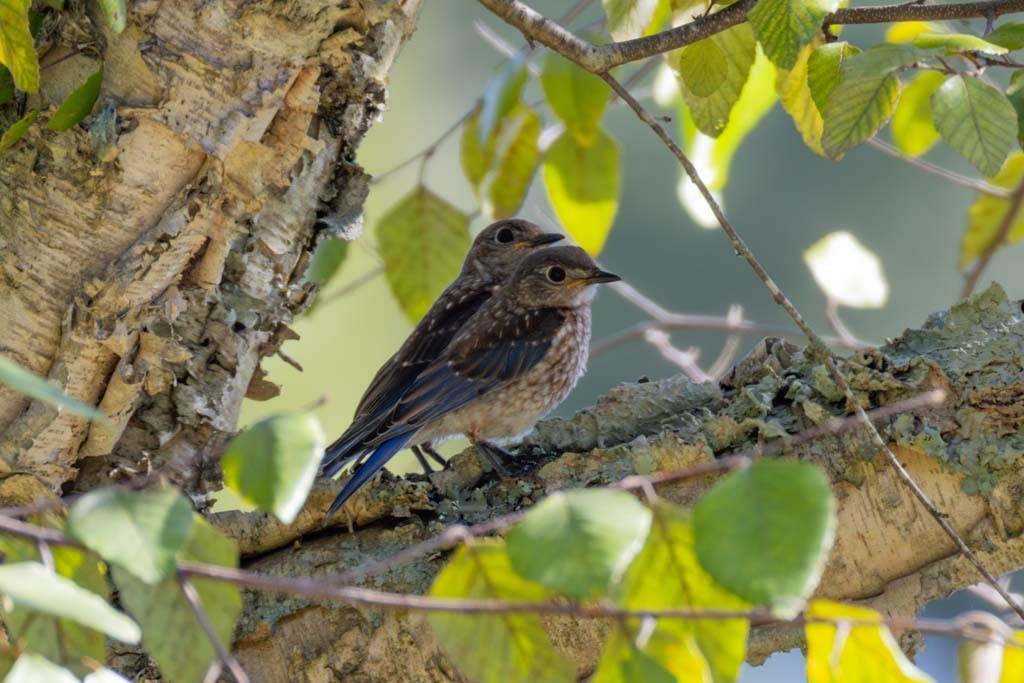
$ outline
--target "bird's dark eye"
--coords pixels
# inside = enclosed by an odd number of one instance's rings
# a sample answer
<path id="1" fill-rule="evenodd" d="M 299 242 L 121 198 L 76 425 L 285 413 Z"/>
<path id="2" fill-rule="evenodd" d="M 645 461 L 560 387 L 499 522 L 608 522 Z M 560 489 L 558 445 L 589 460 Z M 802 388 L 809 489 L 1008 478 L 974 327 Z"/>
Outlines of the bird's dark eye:
<path id="1" fill-rule="evenodd" d="M 551 282 L 558 283 L 563 282 L 566 278 L 566 274 L 563 268 L 556 266 L 552 266 L 547 271 L 547 277 Z"/>
<path id="2" fill-rule="evenodd" d="M 514 239 L 514 234 L 511 229 L 506 227 L 499 230 L 496 235 L 495 238 L 497 242 L 506 244 L 512 242 Z"/>

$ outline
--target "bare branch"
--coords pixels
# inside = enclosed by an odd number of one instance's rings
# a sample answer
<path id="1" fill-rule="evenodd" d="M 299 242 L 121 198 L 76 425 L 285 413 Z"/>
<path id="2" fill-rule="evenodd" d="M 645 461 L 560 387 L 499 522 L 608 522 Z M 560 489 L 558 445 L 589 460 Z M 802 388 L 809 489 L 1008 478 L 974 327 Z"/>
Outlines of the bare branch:
<path id="1" fill-rule="evenodd" d="M 1005 189 L 994 186 L 982 180 L 972 179 L 931 163 L 923 159 L 903 154 L 898 149 L 886 142 L 877 138 L 871 138 L 865 143 L 920 170 L 953 183 L 980 193 L 999 198 L 1009 198 L 1011 193 Z"/>

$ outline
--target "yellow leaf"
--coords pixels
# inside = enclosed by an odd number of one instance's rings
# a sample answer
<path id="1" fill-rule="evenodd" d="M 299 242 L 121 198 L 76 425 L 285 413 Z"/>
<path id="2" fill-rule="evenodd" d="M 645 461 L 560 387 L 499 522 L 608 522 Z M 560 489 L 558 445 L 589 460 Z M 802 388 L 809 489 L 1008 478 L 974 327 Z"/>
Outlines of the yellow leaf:
<path id="1" fill-rule="evenodd" d="M 1008 199 L 981 194 L 970 207 L 968 226 L 963 238 L 961 246 L 960 269 L 965 268 L 982 254 L 996 237 L 1010 204 Z M 1011 155 L 997 175 L 989 180 L 992 185 L 1008 189 L 1016 187 L 1024 177 L 1024 153 L 1016 152 Z M 1024 239 L 1024 211 L 1019 210 L 1007 236 L 1007 243 L 1011 244 Z"/>
<path id="2" fill-rule="evenodd" d="M 876 611 L 829 601 L 813 601 L 807 611 L 807 618 L 827 618 L 838 622 L 843 619 L 860 622 L 878 622 L 879 626 L 811 622 L 806 625 L 808 683 L 934 683 L 933 679 L 919 670 L 907 659 L 890 631 L 880 624 L 882 616 Z"/>
<path id="3" fill-rule="evenodd" d="M 824 121 L 812 97 L 808 82 L 808 58 L 817 45 L 817 41 L 802 48 L 792 69 L 788 70 L 779 69 L 777 73 L 776 88 L 784 108 L 790 116 L 808 148 L 820 155 L 825 156 L 821 143 L 824 126 Z"/>
<path id="4" fill-rule="evenodd" d="M 1018 647 L 1005 647 L 1003 654 L 1002 669 L 999 683 L 1017 683 L 1024 680 L 1024 631 L 1017 631 L 1014 636 L 1014 642 Z"/>
<path id="5" fill-rule="evenodd" d="M 892 120 L 892 135 L 897 147 L 905 154 L 912 156 L 918 156 L 929 150 L 939 140 L 939 133 L 934 126 L 931 109 L 931 96 L 945 80 L 945 74 L 932 71 L 926 71 L 917 76 L 912 82 L 903 89 Z"/>
<path id="6" fill-rule="evenodd" d="M 933 32 L 943 29 L 932 22 L 916 21 L 908 21 L 904 22 L 898 22 L 890 25 L 885 34 L 885 41 L 891 43 L 903 43 L 912 41 L 915 37 L 921 34 Z"/>
<path id="7" fill-rule="evenodd" d="M 39 85 L 39 64 L 30 29 L 28 15 L 31 0 L 0 0 L 0 62 L 10 70 L 17 88 L 26 92 L 37 92 Z"/>
<path id="8" fill-rule="evenodd" d="M 549 149 L 543 165 L 543 179 L 553 208 L 559 220 L 572 238 L 590 254 L 597 255 L 603 247 L 617 212 L 620 184 L 620 155 L 617 143 L 601 129 L 589 146 L 582 146 L 572 135 L 565 133 L 559 136 Z"/>

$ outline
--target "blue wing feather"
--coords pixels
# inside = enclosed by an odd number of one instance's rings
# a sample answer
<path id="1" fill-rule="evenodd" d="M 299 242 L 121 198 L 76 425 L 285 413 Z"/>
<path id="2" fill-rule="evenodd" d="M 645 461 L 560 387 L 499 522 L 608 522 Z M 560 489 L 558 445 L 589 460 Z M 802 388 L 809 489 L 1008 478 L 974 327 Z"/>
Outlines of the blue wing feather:
<path id="1" fill-rule="evenodd" d="M 412 435 L 412 433 L 399 435 L 385 441 L 376 447 L 368 459 L 361 464 L 332 503 L 324 520 L 324 525 L 343 506 L 348 499 L 382 469 L 389 460 L 406 446 Z"/>

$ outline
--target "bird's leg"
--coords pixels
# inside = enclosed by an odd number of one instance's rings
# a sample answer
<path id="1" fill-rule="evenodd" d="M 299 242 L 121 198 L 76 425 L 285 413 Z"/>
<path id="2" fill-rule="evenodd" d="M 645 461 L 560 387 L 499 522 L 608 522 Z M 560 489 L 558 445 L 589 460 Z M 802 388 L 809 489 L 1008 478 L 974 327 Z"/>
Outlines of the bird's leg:
<path id="1" fill-rule="evenodd" d="M 447 461 L 434 447 L 432 442 L 428 441 L 420 445 L 424 453 L 429 456 L 444 469 L 448 465 Z"/>
<path id="2" fill-rule="evenodd" d="M 418 461 L 424 472 L 424 474 L 432 474 L 434 471 L 425 457 L 421 449 L 421 445 L 412 445 L 411 450 Z M 427 447 L 424 443 L 423 448 Z"/>
<path id="3" fill-rule="evenodd" d="M 509 478 L 514 476 L 505 461 L 514 458 L 509 452 L 494 444 L 483 440 L 477 441 L 474 440 L 472 443 L 488 462 L 502 477 Z"/>

